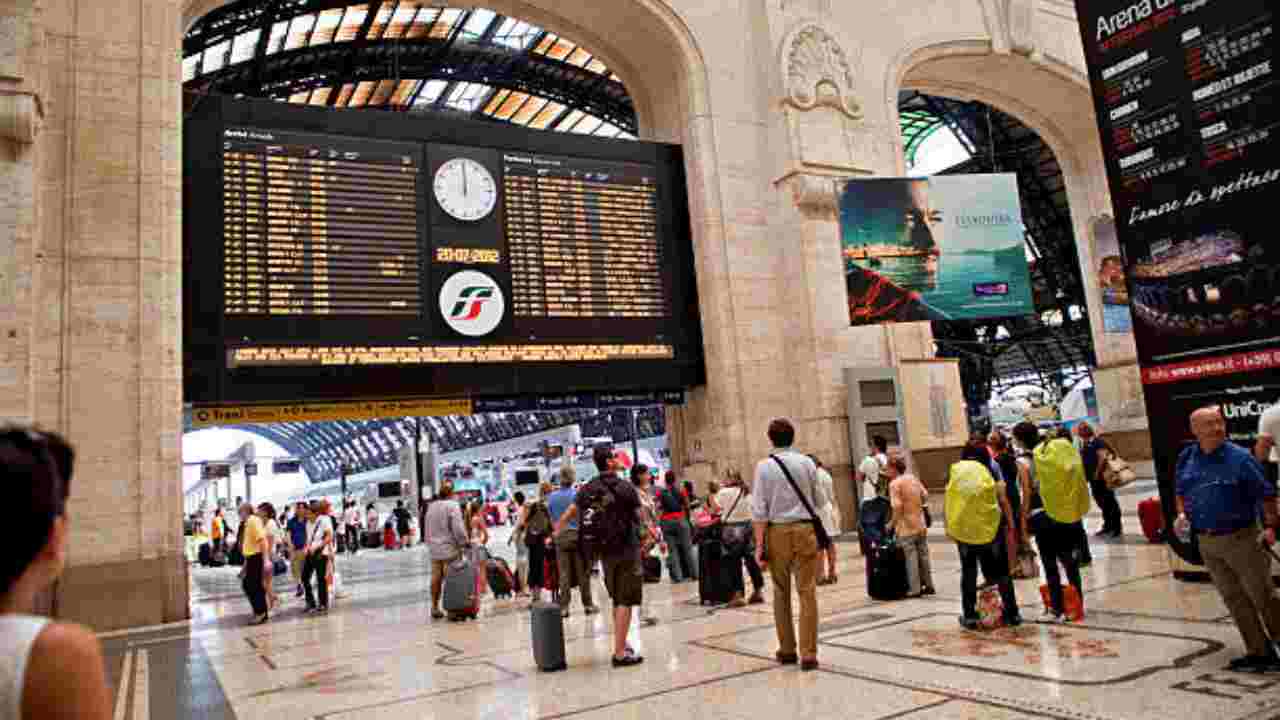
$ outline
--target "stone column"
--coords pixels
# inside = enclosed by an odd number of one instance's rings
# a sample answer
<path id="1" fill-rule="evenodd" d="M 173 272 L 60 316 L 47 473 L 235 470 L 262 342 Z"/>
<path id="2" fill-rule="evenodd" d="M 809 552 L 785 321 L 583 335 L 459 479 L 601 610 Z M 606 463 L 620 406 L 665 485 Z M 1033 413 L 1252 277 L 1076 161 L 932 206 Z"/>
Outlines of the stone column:
<path id="1" fill-rule="evenodd" d="M 38 137 L 40 225 L 36 243 L 33 286 L 36 312 L 29 374 L 34 420 L 66 434 L 77 448 L 78 460 L 69 509 L 71 533 L 69 565 L 57 592 L 57 614 L 101 630 L 166 622 L 188 617 L 186 567 L 182 551 L 180 244 L 181 163 L 180 140 L 181 117 L 178 0 L 47 0 L 35 23 L 46 35 L 47 129 Z"/>

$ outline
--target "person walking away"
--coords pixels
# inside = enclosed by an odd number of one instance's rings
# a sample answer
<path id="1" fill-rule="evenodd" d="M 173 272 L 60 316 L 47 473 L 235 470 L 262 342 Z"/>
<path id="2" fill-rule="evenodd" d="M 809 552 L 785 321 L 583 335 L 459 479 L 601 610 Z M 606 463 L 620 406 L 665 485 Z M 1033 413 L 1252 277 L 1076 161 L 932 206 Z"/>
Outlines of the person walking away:
<path id="1" fill-rule="evenodd" d="M 993 461 L 1000 471 L 998 479 L 1005 482 L 1006 494 L 1010 509 L 1010 520 L 1007 524 L 1005 538 L 1007 558 L 1011 573 L 1015 579 L 1022 576 L 1020 558 L 1024 551 L 1024 542 L 1023 499 L 1026 495 L 1023 479 L 1019 470 L 1017 459 L 1011 448 L 1008 440 L 1002 433 L 994 431 L 988 436 L 987 445 Z"/>
<path id="2" fill-rule="evenodd" d="M 375 535 L 380 535 L 382 531 L 379 521 L 380 517 L 375 504 L 369 503 L 366 509 L 366 522 L 365 526 L 366 532 Z"/>
<path id="3" fill-rule="evenodd" d="M 355 500 L 347 500 L 343 518 L 346 531 L 346 544 L 348 552 L 352 555 L 356 554 L 361 542 L 361 515 Z"/>
<path id="4" fill-rule="evenodd" d="M 393 513 L 395 517 L 397 535 L 401 549 L 406 548 L 409 541 L 410 527 L 410 521 L 411 517 L 409 511 L 405 508 L 403 500 L 397 500 L 396 507 Z M 486 542 L 487 540 L 487 530 L 486 532 Z"/>
<path id="5" fill-rule="evenodd" d="M 658 521 L 656 502 L 652 490 L 653 474 L 645 464 L 635 464 L 631 470 L 631 479 L 640 501 L 640 516 L 639 531 L 641 546 L 640 556 L 642 561 L 659 547 L 665 548 L 665 542 Z M 658 620 L 649 609 L 648 597 L 643 597 L 639 609 L 640 626 L 652 626 L 657 624 Z"/>
<path id="6" fill-rule="evenodd" d="M 329 563 L 331 559 L 331 549 L 334 542 L 334 528 L 331 518 L 324 512 L 322 502 L 317 500 L 311 502 L 309 507 L 308 538 L 303 574 L 303 583 L 306 602 L 306 612 L 327 612 L 329 608 Z M 316 600 L 317 594 L 311 582 L 318 577 L 319 604 Z"/>
<path id="7" fill-rule="evenodd" d="M 224 538 L 226 529 L 223 517 L 223 510 L 219 507 L 214 512 L 211 523 L 211 552 L 225 552 Z"/>
<path id="8" fill-rule="evenodd" d="M 906 461 L 901 456 L 892 456 L 885 469 L 889 482 L 889 497 L 892 509 L 892 522 L 897 541 L 904 553 L 908 583 L 908 596 L 913 597 L 932 595 L 936 593 L 933 583 L 928 544 L 928 529 L 925 523 L 924 512 L 928 496 L 927 490 L 915 475 L 908 473 Z"/>
<path id="9" fill-rule="evenodd" d="M 66 511 L 75 452 L 60 436 L 14 427 L 0 429 L 0 484 L 5 490 L 6 508 L 13 515 L 0 526 L 0 544 L 5 550 L 0 566 L 0 716 L 8 720 L 43 720 L 54 717 L 87 720 L 108 720 L 112 717 L 111 696 L 105 674 L 106 665 L 98 638 L 91 630 L 75 624 L 56 622 L 34 614 L 37 596 L 49 589 L 62 574 L 66 565 L 69 523 Z"/>
<path id="10" fill-rule="evenodd" d="M 816 512 L 814 508 L 823 506 L 828 501 L 817 479 L 817 468 L 809 458 L 793 450 L 795 429 L 787 419 L 775 419 L 770 423 L 767 434 L 774 450 L 770 457 L 760 461 L 756 469 L 752 507 L 756 560 L 762 566 L 766 564 L 764 552 L 768 549 L 767 563 L 773 584 L 775 626 L 780 648 L 775 655 L 781 664 L 794 664 L 798 659 L 804 672 L 818 669 L 817 648 L 818 609 L 816 587 L 820 549 Z M 794 583 L 799 596 L 800 612 L 798 637 L 795 628 L 791 590 Z"/>
<path id="11" fill-rule="evenodd" d="M 303 502 L 297 502 L 293 516 L 286 525 L 290 543 L 290 555 L 291 573 L 296 585 L 295 597 L 302 597 L 304 593 L 302 578 L 305 565 L 308 534 L 307 524 L 309 511 L 307 504 Z"/>
<path id="12" fill-rule="evenodd" d="M 529 571 L 529 552 L 524 540 L 524 533 L 516 528 L 519 518 L 522 513 L 526 500 L 522 491 L 516 491 L 513 496 L 512 508 L 509 512 L 508 519 L 513 529 L 508 538 L 508 544 L 514 544 L 516 550 L 515 581 L 516 587 L 516 597 L 520 598 L 529 597 L 528 585 Z"/>
<path id="13" fill-rule="evenodd" d="M 829 537 L 834 538 L 840 534 L 841 517 L 835 501 L 834 482 L 829 472 L 816 456 L 809 455 L 817 470 L 817 478 L 827 499 L 825 506 L 817 508 L 818 514 Z M 838 582 L 836 549 L 834 543 L 822 553 L 825 558 L 825 574 L 817 581 L 819 585 L 830 585 Z"/>
<path id="14" fill-rule="evenodd" d="M 563 618 L 570 616 L 571 590 L 578 586 L 585 615 L 593 615 L 599 612 L 592 600 L 591 575 L 591 563 L 579 539 L 578 520 L 573 518 L 556 536 L 554 544 L 559 572 L 559 585 L 558 598 Z M 565 464 L 558 470 L 559 488 L 548 495 L 546 501 L 549 518 L 553 520 L 562 516 L 575 499 L 577 492 L 574 488 L 577 473 L 571 464 Z"/>
<path id="15" fill-rule="evenodd" d="M 283 535 L 281 528 L 275 517 L 275 507 L 269 503 L 265 502 L 258 505 L 257 511 L 264 525 L 264 529 L 268 542 L 268 546 L 264 561 L 264 588 L 269 612 L 275 609 L 279 602 L 274 590 L 274 564 L 282 549 Z"/>
<path id="16" fill-rule="evenodd" d="M 888 446 L 887 440 L 883 436 L 877 435 L 872 438 L 873 449 L 860 463 L 857 472 L 857 479 L 861 488 L 861 503 L 874 497 L 886 495 L 887 485 L 882 489 L 881 475 L 888 462 L 887 450 Z"/>
<path id="17" fill-rule="evenodd" d="M 266 597 L 267 577 L 265 565 L 269 560 L 269 541 L 261 518 L 256 515 L 253 506 L 249 503 L 242 503 L 237 510 L 241 521 L 239 534 L 244 561 L 240 574 L 242 581 L 242 588 L 251 605 L 254 615 L 251 625 L 260 625 L 268 621 L 269 611 Z"/>
<path id="18" fill-rule="evenodd" d="M 1046 512 L 1039 479 L 1036 473 L 1033 453 L 1029 450 L 1018 461 L 1019 480 L 1026 489 L 1027 506 L 1022 528 L 1023 536 L 1034 535 L 1040 554 L 1049 596 L 1049 606 L 1040 620 L 1044 622 L 1075 621 L 1067 612 L 1059 567 L 1061 565 L 1066 574 L 1068 582 L 1075 590 L 1081 602 L 1080 612 L 1083 612 L 1083 587 L 1076 544 L 1075 526 L 1056 521 Z M 1022 447 L 1033 449 L 1038 446 L 1038 428 L 1032 423 L 1025 421 L 1014 427 L 1015 438 Z"/>
<path id="19" fill-rule="evenodd" d="M 667 471 L 665 478 L 665 486 L 659 491 L 656 504 L 660 512 L 659 523 L 666 543 L 669 548 L 668 561 L 668 571 L 672 583 L 698 580 L 698 570 L 693 560 L 692 539 L 692 531 L 689 522 L 689 498 L 681 492 L 676 475 L 671 471 Z"/>
<path id="20" fill-rule="evenodd" d="M 1087 422 L 1081 422 L 1075 428 L 1081 442 L 1080 449 L 1085 475 L 1093 496 L 1103 515 L 1103 526 L 1095 535 L 1099 537 L 1109 537 L 1118 538 L 1122 536 L 1122 513 L 1114 490 L 1108 487 L 1102 472 L 1107 453 L 1113 452 L 1108 444 L 1096 435 L 1091 425 Z"/>
<path id="21" fill-rule="evenodd" d="M 1262 467 L 1247 450 L 1227 440 L 1225 419 L 1219 406 L 1197 409 L 1190 418 L 1195 442 L 1182 450 L 1175 467 L 1177 517 L 1173 528 L 1181 536 L 1194 532 L 1209 575 L 1228 608 L 1245 645 L 1247 655 L 1230 661 L 1227 670 L 1245 672 L 1280 671 L 1275 643 L 1280 640 L 1280 600 L 1276 596 L 1271 577 L 1272 558 L 1268 548 L 1276 542 L 1276 528 L 1280 524 L 1275 487 L 1266 481 Z M 1265 530 L 1257 524 L 1260 513 L 1264 518 Z"/>
<path id="22" fill-rule="evenodd" d="M 482 597 L 488 586 L 487 568 L 489 556 L 487 546 L 489 535 L 482 501 L 476 500 L 469 504 L 464 514 L 464 519 L 469 530 L 470 551 L 472 562 L 476 565 L 478 589 Z"/>
<path id="23" fill-rule="evenodd" d="M 428 504 L 425 517 L 424 538 L 431 563 L 431 617 L 437 620 L 445 618 L 445 613 L 439 609 L 444 580 L 449 565 L 460 557 L 469 541 L 460 506 L 454 498 L 454 489 L 451 482 L 444 481 L 432 502 Z"/>
<path id="24" fill-rule="evenodd" d="M 763 594 L 764 580 L 763 573 L 755 557 L 750 493 L 740 473 L 734 467 L 726 470 L 725 485 L 716 496 L 716 504 L 724 508 L 723 520 L 724 534 L 724 562 L 731 564 L 728 572 L 734 587 L 728 605 L 735 608 L 764 602 Z M 751 578 L 753 591 L 749 599 L 744 600 L 745 590 L 742 573 L 744 563 Z"/>
<path id="25" fill-rule="evenodd" d="M 540 499 L 528 503 L 524 506 L 521 516 L 517 522 L 516 531 L 522 535 L 529 552 L 529 564 L 528 583 L 531 600 L 531 605 L 541 601 L 543 588 L 552 592 L 558 591 L 558 587 L 549 587 L 549 578 L 545 578 L 545 565 L 553 528 L 553 519 L 549 511 L 546 501 L 553 492 L 551 482 L 543 481 L 540 486 Z"/>
<path id="26" fill-rule="evenodd" d="M 589 553 L 599 556 L 602 562 L 604 583 L 613 605 L 614 639 L 611 665 L 617 669 L 641 664 L 645 660 L 626 644 L 634 608 L 643 604 L 642 546 L 640 532 L 643 522 L 641 501 L 635 487 L 618 476 L 619 465 L 611 447 L 601 445 L 594 449 L 592 456 L 599 474 L 579 490 L 574 501 L 555 523 L 552 536 L 558 536 L 574 518 L 579 518 L 579 542 L 585 545 Z"/>
<path id="27" fill-rule="evenodd" d="M 1004 621 L 1008 626 L 1019 626 L 1022 621 L 1008 567 L 1001 553 L 1003 527 L 1010 515 L 1006 491 L 1002 483 L 997 482 L 990 471 L 990 457 L 985 449 L 971 442 L 963 448 L 961 460 L 951 466 L 946 491 L 946 532 L 956 543 L 961 562 L 962 613 L 960 623 L 965 629 L 976 629 L 980 626 L 977 610 L 977 574 L 980 565 L 986 580 L 998 586 L 1003 605 Z"/>

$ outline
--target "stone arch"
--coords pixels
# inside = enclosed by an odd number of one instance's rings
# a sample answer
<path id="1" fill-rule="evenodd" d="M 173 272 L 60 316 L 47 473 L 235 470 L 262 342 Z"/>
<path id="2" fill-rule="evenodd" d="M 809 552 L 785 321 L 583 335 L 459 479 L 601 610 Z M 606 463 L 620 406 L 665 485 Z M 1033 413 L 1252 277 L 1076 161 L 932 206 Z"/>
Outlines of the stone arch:
<path id="1" fill-rule="evenodd" d="M 690 395 L 688 407 L 668 412 L 668 427 L 683 428 L 687 417 L 699 425 L 719 426 L 713 444 L 727 448 L 731 456 L 744 453 L 747 446 L 744 429 L 737 423 L 717 423 L 714 416 L 740 418 L 746 394 L 741 372 L 732 359 L 738 356 L 727 242 L 724 224 L 725 211 L 717 172 L 718 162 L 707 67 L 702 51 L 685 21 L 664 0 L 624 0 L 607 4 L 589 0 L 485 0 L 479 4 L 500 14 L 520 18 L 571 38 L 596 52 L 626 85 L 635 105 L 640 139 L 681 144 L 684 148 L 696 271 L 708 376 L 717 379 Z M 200 17 L 232 0 L 182 0 L 177 32 L 184 32 Z M 671 432 L 673 456 L 686 457 L 681 432 Z"/>
<path id="2" fill-rule="evenodd" d="M 1091 222 L 1097 217 L 1112 212 L 1104 162 L 1093 107 L 1091 91 L 1083 69 L 1033 52 L 1029 55 L 993 51 L 991 38 L 968 35 L 929 36 L 904 49 L 889 66 L 885 87 L 890 116 L 897 122 L 897 98 L 900 90 L 907 89 L 962 100 L 980 101 L 1015 117 L 1038 134 L 1052 150 L 1062 169 L 1085 287 L 1086 298 L 1099 364 L 1104 366 L 1132 362 L 1134 352 L 1131 338 L 1102 335 L 1101 310 L 1090 268 L 1094 260 L 1089 242 Z M 904 170 L 901 143 L 897 144 L 899 169 Z"/>

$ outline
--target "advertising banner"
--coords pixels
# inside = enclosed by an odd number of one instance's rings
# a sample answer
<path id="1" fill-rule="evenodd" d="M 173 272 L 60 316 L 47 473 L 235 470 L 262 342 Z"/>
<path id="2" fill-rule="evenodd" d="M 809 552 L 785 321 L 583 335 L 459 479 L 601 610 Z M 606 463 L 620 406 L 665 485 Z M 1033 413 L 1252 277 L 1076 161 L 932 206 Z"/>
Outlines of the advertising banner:
<path id="1" fill-rule="evenodd" d="M 1270 227 L 1269 210 L 1280 198 L 1280 162 L 1276 142 L 1274 1 L 1250 0 L 1076 0 L 1076 4 L 1101 135 L 1155 455 L 1166 511 L 1172 508 L 1173 469 L 1179 450 L 1191 439 L 1187 417 L 1199 406 L 1221 405 L 1233 440 L 1251 442 L 1261 407 L 1275 401 L 1280 342 L 1280 250 Z M 1188 558 L 1196 553 L 1174 544 Z"/>
<path id="2" fill-rule="evenodd" d="M 1095 219 L 1091 225 L 1091 238 L 1096 265 L 1098 285 L 1103 313 L 1103 329 L 1106 334 L 1130 334 L 1132 330 L 1132 319 L 1124 265 L 1114 220 L 1109 216 Z"/>
<path id="3" fill-rule="evenodd" d="M 841 194 L 840 215 L 843 254 L 851 325 L 924 320 L 973 319 L 1031 314 L 1033 310 L 1021 208 L 1014 174 L 991 174 L 857 180 L 849 181 Z"/>

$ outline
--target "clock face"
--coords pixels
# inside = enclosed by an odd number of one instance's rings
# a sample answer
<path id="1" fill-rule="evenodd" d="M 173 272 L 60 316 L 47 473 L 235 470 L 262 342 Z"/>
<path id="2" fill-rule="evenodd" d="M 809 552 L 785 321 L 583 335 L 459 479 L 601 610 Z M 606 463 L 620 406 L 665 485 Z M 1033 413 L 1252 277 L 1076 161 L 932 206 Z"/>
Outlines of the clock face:
<path id="1" fill-rule="evenodd" d="M 481 164 L 468 158 L 455 158 L 443 164 L 435 174 L 433 184 L 434 194 L 441 208 L 453 218 L 464 221 L 476 221 L 488 216 L 497 204 L 497 188 L 493 175 Z"/>

